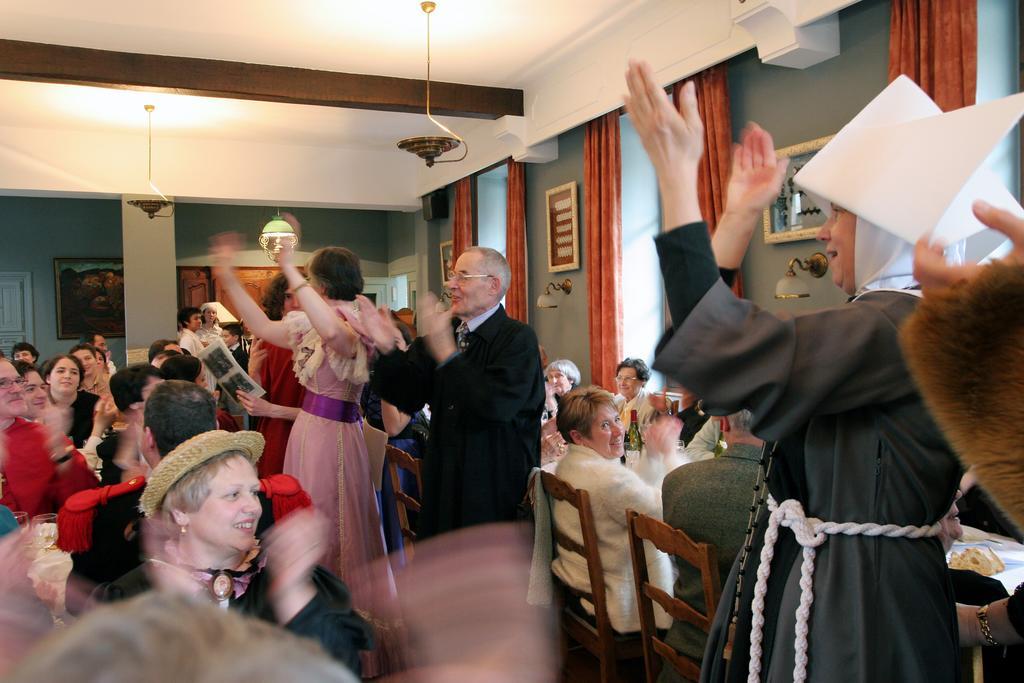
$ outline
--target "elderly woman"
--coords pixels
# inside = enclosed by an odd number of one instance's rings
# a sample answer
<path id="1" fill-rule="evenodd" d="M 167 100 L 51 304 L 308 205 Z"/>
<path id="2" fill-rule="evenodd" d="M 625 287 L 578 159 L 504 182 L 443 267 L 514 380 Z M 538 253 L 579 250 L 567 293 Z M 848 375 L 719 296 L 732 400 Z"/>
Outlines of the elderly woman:
<path id="1" fill-rule="evenodd" d="M 581 376 L 578 368 L 571 360 L 559 359 L 548 364 L 544 369 L 545 385 L 545 405 L 541 423 L 541 467 L 554 473 L 554 465 L 565 452 L 566 443 L 558 431 L 555 419 L 560 401 L 564 395 L 579 385 Z"/>
<path id="2" fill-rule="evenodd" d="M 658 175 L 666 230 L 656 241 L 675 331 L 654 365 L 700 395 L 709 413 L 721 415 L 745 408 L 752 413 L 751 431 L 758 437 L 779 442 L 764 467 L 770 498 L 760 512 L 723 592 L 705 654 L 702 681 L 781 680 L 816 681 L 956 681 L 960 675 L 956 615 L 941 545 L 934 535 L 955 494 L 961 469 L 917 392 L 899 347 L 899 327 L 920 301 L 913 291 L 892 289 L 911 285 L 910 245 L 892 235 L 894 215 L 881 207 L 872 225 L 832 203 L 836 185 L 821 192 L 819 205 L 829 218 L 820 231 L 835 284 L 855 299 L 844 305 L 798 316 L 778 317 L 734 296 L 719 276 L 719 268 L 739 265 L 723 262 L 722 237 L 733 242 L 732 257 L 743 253 L 763 207 L 775 199 L 785 173 L 785 161 L 777 162 L 771 137 L 756 126 L 748 127 L 735 154 L 726 209 L 712 244 L 701 216 L 696 179 L 703 146 L 703 130 L 692 82 L 684 88 L 678 112 L 655 82 L 649 64 L 632 63 L 627 78 L 630 94 L 626 104 Z M 878 170 L 834 163 L 830 176 L 852 184 Z M 812 162 L 834 159 L 832 142 Z M 879 199 L 862 191 L 862 201 Z M 915 190 L 910 182 L 897 193 Z"/>
<path id="3" fill-rule="evenodd" d="M 166 526 L 169 538 L 160 556 L 99 589 L 99 597 L 107 602 L 126 598 L 148 591 L 153 583 L 212 601 L 221 606 L 279 625 L 294 634 L 315 639 L 334 657 L 359 673 L 359 651 L 371 647 L 370 628 L 352 608 L 347 587 L 338 578 L 316 564 L 321 555 L 320 526 L 312 516 L 297 514 L 277 523 L 264 549 L 254 536 L 261 513 L 260 484 L 254 468 L 263 451 L 264 438 L 256 432 L 230 433 L 218 430 L 201 434 L 184 442 L 163 458 L 150 476 L 139 505 L 146 517 Z"/>
<path id="4" fill-rule="evenodd" d="M 626 358 L 617 367 L 615 380 L 618 392 L 614 398 L 623 424 L 628 428 L 631 417 L 631 411 L 636 410 L 640 427 L 643 428 L 650 424 L 658 415 L 657 409 L 651 402 L 645 387 L 651 376 L 650 370 L 646 362 L 638 358 Z"/>
<path id="5" fill-rule="evenodd" d="M 635 471 L 624 467 L 619 460 L 624 455 L 624 428 L 610 393 L 598 387 L 591 386 L 575 389 L 564 396 L 557 420 L 559 430 L 569 445 L 567 454 L 557 465 L 556 476 L 573 486 L 589 492 L 606 586 L 608 611 L 612 627 L 621 634 L 638 631 L 640 627 L 636 602 L 625 512 L 628 507 L 661 520 L 662 514 L 661 486 L 666 473 L 683 463 L 676 454 L 675 439 L 681 425 L 673 418 L 666 418 L 649 428 L 646 454 Z M 552 563 L 552 570 L 566 585 L 589 591 L 590 583 L 586 560 L 577 554 L 558 548 L 558 556 Z M 582 538 L 578 514 L 568 503 L 555 500 L 552 515 L 555 527 L 581 544 Z M 660 552 L 649 554 L 649 570 L 652 582 L 668 592 L 672 591 L 673 577 L 672 566 L 667 556 Z M 668 628 L 672 619 L 660 610 L 655 616 L 659 627 Z M 593 605 L 583 601 L 582 608 L 593 614 Z"/>

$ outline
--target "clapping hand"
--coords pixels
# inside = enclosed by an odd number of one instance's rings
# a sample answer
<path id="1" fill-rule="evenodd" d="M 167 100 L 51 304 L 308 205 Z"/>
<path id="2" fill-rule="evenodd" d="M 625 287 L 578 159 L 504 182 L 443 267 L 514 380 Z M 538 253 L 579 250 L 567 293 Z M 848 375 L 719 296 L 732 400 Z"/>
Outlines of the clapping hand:
<path id="1" fill-rule="evenodd" d="M 314 597 L 315 591 L 311 579 L 313 571 L 323 554 L 327 528 L 326 520 L 311 510 L 299 510 L 276 522 L 268 532 L 264 546 L 272 581 L 270 595 L 279 623 L 286 623 Z"/>
<path id="2" fill-rule="evenodd" d="M 359 314 L 355 315 L 344 312 L 346 321 L 358 335 L 370 341 L 380 353 L 387 354 L 395 349 L 401 334 L 390 315 L 390 310 L 386 307 L 376 308 L 373 302 L 363 295 L 357 295 L 356 300 Z"/>
<path id="3" fill-rule="evenodd" d="M 655 420 L 646 430 L 644 437 L 648 455 L 664 456 L 675 452 L 683 424 L 677 417 L 663 416 Z"/>
<path id="4" fill-rule="evenodd" d="M 915 247 L 913 275 L 925 290 L 950 286 L 960 281 L 969 280 L 978 275 L 984 267 L 977 264 L 951 265 L 947 263 L 943 254 L 944 245 L 930 243 L 931 235 L 926 235 L 918 240 Z M 1020 265 L 1024 263 L 1024 219 L 1019 218 L 1012 213 L 992 206 L 985 202 L 978 201 L 973 204 L 974 215 L 985 225 L 1006 235 L 1014 243 L 1011 251 L 1002 262 Z"/>
<path id="5" fill-rule="evenodd" d="M 437 311 L 438 300 L 433 293 L 429 292 L 419 302 L 417 314 L 417 326 L 420 333 L 424 338 L 427 349 L 436 362 L 440 363 L 448 358 L 457 351 L 454 334 L 451 324 L 452 316 L 451 311 Z"/>

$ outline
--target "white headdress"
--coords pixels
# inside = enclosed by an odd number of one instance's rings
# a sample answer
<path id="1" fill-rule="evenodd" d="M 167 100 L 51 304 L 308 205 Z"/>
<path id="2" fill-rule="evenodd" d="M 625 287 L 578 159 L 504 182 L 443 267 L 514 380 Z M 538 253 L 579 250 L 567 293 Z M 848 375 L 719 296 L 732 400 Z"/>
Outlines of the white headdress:
<path id="1" fill-rule="evenodd" d="M 931 230 L 935 241 L 956 247 L 962 257 L 962 240 L 986 228 L 972 214 L 971 205 L 978 198 L 1024 216 L 1024 211 L 995 174 L 981 163 L 1024 113 L 1024 93 L 945 113 L 910 79 L 901 75 L 877 96 L 793 177 L 827 215 L 831 213 L 830 202 L 858 215 L 854 270 L 857 291 L 885 287 L 904 287 L 911 284 L 913 243 Z"/>

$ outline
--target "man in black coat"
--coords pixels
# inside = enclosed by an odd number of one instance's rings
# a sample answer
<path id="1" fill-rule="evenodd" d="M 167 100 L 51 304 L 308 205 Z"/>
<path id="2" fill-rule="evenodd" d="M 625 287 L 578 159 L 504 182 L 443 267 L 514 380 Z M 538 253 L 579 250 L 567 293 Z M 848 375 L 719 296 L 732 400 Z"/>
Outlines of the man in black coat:
<path id="1" fill-rule="evenodd" d="M 429 402 L 432 414 L 429 445 L 423 464 L 423 509 L 419 516 L 418 535 L 427 537 L 471 525 L 515 520 L 517 505 L 524 495 L 530 470 L 539 464 L 540 419 L 545 396 L 536 335 L 530 327 L 507 316 L 500 302 L 510 282 L 510 269 L 503 255 L 492 249 L 472 246 L 460 256 L 448 280 L 452 302 L 449 312 L 436 313 L 434 296 L 426 295 L 418 313 L 419 336 L 406 351 L 399 348 L 400 335 L 388 315 L 374 314 L 372 302 L 361 297 L 362 316 L 354 325 L 374 342 L 380 354 L 374 366 L 372 387 L 379 395 L 405 413 L 413 414 Z"/>

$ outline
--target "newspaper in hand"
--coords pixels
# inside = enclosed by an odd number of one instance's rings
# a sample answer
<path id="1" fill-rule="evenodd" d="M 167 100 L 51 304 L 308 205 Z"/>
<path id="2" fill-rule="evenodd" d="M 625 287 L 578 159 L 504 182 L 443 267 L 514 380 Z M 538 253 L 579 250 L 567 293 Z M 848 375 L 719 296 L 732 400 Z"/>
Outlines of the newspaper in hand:
<path id="1" fill-rule="evenodd" d="M 218 338 L 213 340 L 196 355 L 212 373 L 224 391 L 234 399 L 237 395 L 237 391 L 242 390 L 254 397 L 260 397 L 266 393 L 264 389 L 257 384 L 237 362 L 223 340 Z"/>

